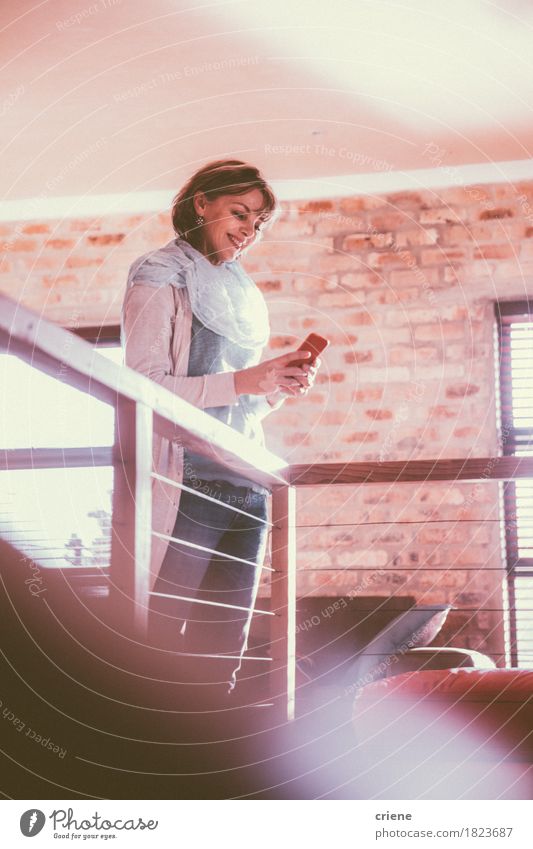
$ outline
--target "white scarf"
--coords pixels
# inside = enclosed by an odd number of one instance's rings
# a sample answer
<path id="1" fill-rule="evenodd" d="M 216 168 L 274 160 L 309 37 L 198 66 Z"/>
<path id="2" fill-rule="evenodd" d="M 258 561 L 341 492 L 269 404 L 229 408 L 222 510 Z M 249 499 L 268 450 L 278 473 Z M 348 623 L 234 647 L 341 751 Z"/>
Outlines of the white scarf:
<path id="1" fill-rule="evenodd" d="M 263 348 L 268 342 L 270 331 L 267 307 L 262 293 L 236 260 L 215 266 L 200 252 L 182 238 L 176 238 L 163 247 L 142 255 L 130 267 L 127 283 L 127 288 L 137 283 L 155 287 L 170 285 L 180 288 L 187 287 L 192 311 L 203 324 L 211 330 L 244 348 L 256 349 Z"/>

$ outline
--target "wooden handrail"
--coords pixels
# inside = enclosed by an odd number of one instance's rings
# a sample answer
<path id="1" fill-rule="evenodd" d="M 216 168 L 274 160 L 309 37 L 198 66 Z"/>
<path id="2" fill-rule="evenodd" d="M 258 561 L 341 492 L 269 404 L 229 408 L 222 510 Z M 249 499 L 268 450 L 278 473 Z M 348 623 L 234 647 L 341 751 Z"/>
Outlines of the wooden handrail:
<path id="1" fill-rule="evenodd" d="M 306 486 L 341 484 L 412 482 L 436 482 L 440 481 L 479 482 L 494 480 L 508 480 L 533 477 L 533 457 L 498 456 L 489 458 L 480 458 L 375 462 L 320 463 L 314 464 L 291 464 L 285 476 L 291 485 Z"/>
<path id="2" fill-rule="evenodd" d="M 266 449 L 252 446 L 247 438 L 133 369 L 115 364 L 96 352 L 91 344 L 72 333 L 42 318 L 5 295 L 0 294 L 0 346 L 53 377 L 114 406 L 119 398 L 142 404 L 154 411 L 154 431 L 171 439 L 179 439 L 190 450 L 215 459 L 218 464 L 234 469 L 236 460 L 243 475 L 267 487 L 286 484 L 284 473 L 287 463 Z"/>

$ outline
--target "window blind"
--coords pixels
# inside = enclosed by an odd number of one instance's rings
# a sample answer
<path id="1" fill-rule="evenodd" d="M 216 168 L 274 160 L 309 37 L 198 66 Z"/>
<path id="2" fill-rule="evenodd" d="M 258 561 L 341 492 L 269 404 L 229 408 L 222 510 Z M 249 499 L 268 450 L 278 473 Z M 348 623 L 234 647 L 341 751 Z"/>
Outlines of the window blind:
<path id="1" fill-rule="evenodd" d="M 526 456 L 533 454 L 533 301 L 496 303 L 499 349 L 499 374 L 501 435 L 504 455 Z M 511 660 L 513 666 L 533 667 L 533 480 L 519 480 L 506 483 L 503 488 L 503 495 L 510 618 Z"/>

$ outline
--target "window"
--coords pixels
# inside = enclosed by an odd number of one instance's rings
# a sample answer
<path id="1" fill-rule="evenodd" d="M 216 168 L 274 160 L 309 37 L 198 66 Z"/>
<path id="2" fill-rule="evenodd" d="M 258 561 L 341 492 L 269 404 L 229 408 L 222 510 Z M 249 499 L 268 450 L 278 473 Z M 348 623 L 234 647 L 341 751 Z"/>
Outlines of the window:
<path id="1" fill-rule="evenodd" d="M 0 473 L 0 535 L 23 554 L 44 568 L 74 568 L 83 570 L 109 566 L 110 553 L 113 470 L 111 464 L 111 450 L 114 439 L 114 411 L 112 407 L 49 376 L 12 355 L 4 353 L 0 356 L 0 443 L 6 462 Z M 78 332 L 98 353 L 119 364 L 123 361 L 119 327 L 98 329 L 83 329 Z"/>
<path id="2" fill-rule="evenodd" d="M 533 454 L 533 301 L 496 303 L 496 314 L 498 325 L 500 364 L 500 386 L 501 430 L 504 455 L 524 456 Z M 533 480 L 525 479 L 505 483 L 503 487 L 509 604 L 510 611 L 511 664 L 515 666 L 533 668 Z"/>

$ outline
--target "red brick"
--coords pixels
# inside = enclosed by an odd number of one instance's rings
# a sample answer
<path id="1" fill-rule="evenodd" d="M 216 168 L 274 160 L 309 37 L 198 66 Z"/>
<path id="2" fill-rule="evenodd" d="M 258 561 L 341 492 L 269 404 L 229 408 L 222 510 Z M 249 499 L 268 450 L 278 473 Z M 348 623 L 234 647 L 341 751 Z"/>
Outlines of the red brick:
<path id="1" fill-rule="evenodd" d="M 464 209 L 460 209 L 449 207 L 439 207 L 421 211 L 419 218 L 420 224 L 424 225 L 427 224 L 451 224 L 463 221 L 466 217 Z"/>
<path id="2" fill-rule="evenodd" d="M 457 248 L 437 248 L 433 249 L 425 249 L 421 251 L 421 261 L 422 265 L 446 264 L 447 263 L 466 260 L 468 258 L 468 254 L 465 249 Z"/>
<path id="3" fill-rule="evenodd" d="M 450 534 L 450 527 L 444 528 L 427 528 L 421 529 L 417 535 L 417 542 L 421 544 L 442 543 L 449 540 Z M 455 532 L 454 537 L 455 539 Z"/>
<path id="4" fill-rule="evenodd" d="M 320 425 L 344 425 L 347 421 L 348 417 L 346 412 L 341 410 L 326 410 L 320 417 Z"/>
<path id="5" fill-rule="evenodd" d="M 442 270 L 443 274 L 443 282 L 449 284 L 453 286 L 460 283 L 461 279 L 461 274 L 459 269 L 451 266 L 447 266 Z"/>
<path id="6" fill-rule="evenodd" d="M 454 268 L 446 267 L 443 271 L 443 281 L 452 283 L 457 282 L 462 285 L 470 285 L 472 280 L 483 281 L 491 281 L 492 270 L 487 260 L 476 260 L 463 263 Z M 498 270 L 502 270 L 503 263 L 498 265 Z M 516 275 L 516 266 L 513 271 Z"/>
<path id="7" fill-rule="evenodd" d="M 370 362 L 373 360 L 373 355 L 372 351 L 350 351 L 344 354 L 344 359 L 347 364 L 361 363 Z"/>
<path id="8" fill-rule="evenodd" d="M 490 188 L 491 194 L 494 199 L 498 201 L 510 202 L 514 202 L 521 193 L 518 189 L 517 184 L 502 183 L 493 185 Z"/>
<path id="9" fill-rule="evenodd" d="M 513 184 L 513 188 L 514 188 L 517 196 L 525 195 L 529 200 L 533 202 L 533 181 L 521 181 Z"/>
<path id="10" fill-rule="evenodd" d="M 493 245 L 486 245 L 475 250 L 473 255 L 475 259 L 507 259 L 516 256 L 517 252 L 516 248 L 510 244 L 503 244 L 497 245 L 491 244 Z"/>
<path id="11" fill-rule="evenodd" d="M 370 442 L 376 442 L 381 436 L 376 432 L 353 432 L 345 437 L 344 436 L 342 441 L 348 443 L 363 442 L 361 443 Z"/>
<path id="12" fill-rule="evenodd" d="M 390 410 L 382 409 L 371 409 L 365 411 L 365 415 L 374 420 L 388 420 L 393 418 L 393 414 Z"/>
<path id="13" fill-rule="evenodd" d="M 27 239 L 15 239 L 14 241 L 8 242 L 6 250 L 10 252 L 21 252 L 36 251 L 38 248 L 38 244 L 36 241 Z"/>
<path id="14" fill-rule="evenodd" d="M 358 300 L 353 292 L 343 291 L 333 293 L 320 295 L 319 295 L 317 299 L 318 306 L 322 308 L 326 307 L 330 307 L 334 308 L 339 307 L 353 307 L 358 305 Z"/>
<path id="15" fill-rule="evenodd" d="M 23 258 L 23 263 L 24 267 L 31 271 L 40 270 L 58 270 L 59 263 L 57 257 L 52 255 L 43 255 L 35 256 L 31 255 Z"/>
<path id="16" fill-rule="evenodd" d="M 392 289 L 382 291 L 377 291 L 369 293 L 366 300 L 370 304 L 386 304 L 386 305 L 411 302 L 420 300 L 421 294 L 421 290 L 417 288 L 404 288 L 396 290 Z"/>
<path id="17" fill-rule="evenodd" d="M 73 239 L 55 238 L 46 241 L 44 246 L 54 249 L 73 249 L 77 242 Z"/>
<path id="18" fill-rule="evenodd" d="M 417 263 L 416 257 L 409 251 L 404 249 L 400 251 L 391 251 L 380 253 L 373 252 L 369 253 L 367 258 L 370 265 L 381 267 L 387 265 L 405 266 L 414 267 Z"/>
<path id="19" fill-rule="evenodd" d="M 373 287 L 382 286 L 384 282 L 384 277 L 379 271 L 369 270 L 368 271 L 353 273 L 342 274 L 340 279 L 341 285 L 353 291 Z"/>
<path id="20" fill-rule="evenodd" d="M 475 239 L 472 233 L 472 225 L 469 226 L 464 224 L 457 224 L 453 225 L 450 225 L 442 229 L 440 240 L 444 245 L 449 245 L 454 246 L 473 243 L 471 242 Z M 484 224 L 475 226 L 484 227 L 488 226 Z"/>
<path id="21" fill-rule="evenodd" d="M 401 366 L 379 367 L 370 367 L 363 365 L 361 369 L 360 377 L 361 381 L 370 383 L 375 382 L 381 382 L 386 381 L 387 385 L 391 385 L 395 382 L 407 382 L 411 378 L 411 374 L 409 368 Z"/>
<path id="22" fill-rule="evenodd" d="M 514 214 L 513 210 L 509 208 L 503 208 L 501 207 L 499 208 L 483 210 L 479 215 L 479 220 L 489 220 L 503 218 L 512 218 Z"/>
<path id="23" fill-rule="evenodd" d="M 524 295 L 524 281 L 533 278 L 533 262 L 528 262 L 524 256 L 520 259 L 502 261 L 496 264 L 497 275 L 500 281 L 505 281 L 504 285 L 508 285 L 509 279 L 514 277 L 519 281 L 520 289 L 520 296 Z"/>
<path id="24" fill-rule="evenodd" d="M 67 268 L 79 268 L 102 265 L 106 260 L 102 257 L 92 257 L 81 255 L 71 255 L 66 258 L 64 263 Z"/>
<path id="25" fill-rule="evenodd" d="M 474 438 L 479 436 L 479 427 L 470 427 L 467 426 L 463 427 L 454 429 L 454 436 L 461 438 Z"/>
<path id="26" fill-rule="evenodd" d="M 359 337 L 352 333 L 343 330 L 339 332 L 330 332 L 329 330 L 327 336 L 330 341 L 331 345 L 335 346 L 339 346 L 354 345 L 358 342 Z"/>
<path id="27" fill-rule="evenodd" d="M 463 186 L 449 186 L 451 187 L 440 188 L 435 190 L 436 198 L 441 204 L 451 206 L 457 206 L 461 207 L 472 203 L 472 197 L 467 188 Z"/>
<path id="28" fill-rule="evenodd" d="M 459 321 L 467 319 L 469 323 L 480 320 L 484 317 L 486 309 L 486 304 L 482 304 L 480 305 L 454 305 L 440 309 L 439 313 L 442 319 L 446 321 Z"/>
<path id="29" fill-rule="evenodd" d="M 333 211 L 335 207 L 334 203 L 329 200 L 310 200 L 312 201 L 305 202 L 298 205 L 298 211 L 300 215 L 308 215 L 306 214 L 316 215 L 320 213 L 329 212 Z"/>
<path id="30" fill-rule="evenodd" d="M 311 264 L 313 273 L 323 272 L 327 273 L 331 272 L 336 273 L 340 273 L 343 271 L 361 270 L 361 260 L 349 255 L 336 253 L 338 254 L 332 255 L 324 254 L 313 259 Z"/>
<path id="31" fill-rule="evenodd" d="M 526 242 L 521 245 L 520 252 L 520 257 L 526 259 L 533 259 L 533 242 Z"/>
<path id="32" fill-rule="evenodd" d="M 451 398 L 461 398 L 479 393 L 480 387 L 467 383 L 460 383 L 450 386 L 446 390 L 446 397 Z"/>
<path id="33" fill-rule="evenodd" d="M 300 432 L 292 432 L 285 435 L 283 439 L 284 444 L 288 446 L 295 446 L 304 445 L 310 441 L 311 435 L 307 432 L 304 433 Z"/>
<path id="34" fill-rule="evenodd" d="M 358 566 L 370 568 L 378 568 L 386 565 L 389 559 L 389 555 L 385 550 L 374 547 L 366 549 L 350 547 L 348 549 L 337 547 L 336 557 L 335 560 L 338 565 L 345 568 Z"/>
<path id="35" fill-rule="evenodd" d="M 421 361 L 424 362 L 437 362 L 441 360 L 441 355 L 438 349 L 434 347 L 430 346 L 420 346 L 415 349 L 415 360 L 417 363 Z"/>
<path id="36" fill-rule="evenodd" d="M 407 207 L 412 206 L 419 208 L 423 205 L 422 195 L 413 191 L 399 191 L 392 194 L 389 194 L 385 197 L 388 203 L 393 206 Z"/>
<path id="37" fill-rule="evenodd" d="M 367 232 L 363 232 L 361 233 L 353 233 L 346 236 L 342 242 L 342 249 L 346 251 L 365 251 L 371 243 L 371 235 Z"/>
<path id="38" fill-rule="evenodd" d="M 437 309 L 424 308 L 420 309 L 412 309 L 407 314 L 408 321 L 411 326 L 425 323 L 426 324 L 432 322 L 438 322 L 442 320 L 441 312 Z"/>
<path id="39" fill-rule="evenodd" d="M 389 231 L 394 232 L 407 224 L 413 224 L 411 217 L 406 213 L 399 211 L 384 211 L 369 216 L 369 222 L 371 227 L 379 231 Z"/>
<path id="40" fill-rule="evenodd" d="M 40 234 L 46 234 L 50 233 L 51 229 L 50 225 L 45 223 L 37 222 L 33 222 L 24 226 L 22 232 L 27 235 Z"/>
<path id="41" fill-rule="evenodd" d="M 312 404 L 319 407 L 323 408 L 326 404 L 330 403 L 330 394 L 326 395 L 314 391 L 308 395 L 305 400 L 305 404 Z M 301 403 L 301 399 L 297 399 L 297 403 Z M 313 416 L 318 415 L 313 412 L 312 414 Z"/>
<path id="42" fill-rule="evenodd" d="M 365 211 L 371 211 L 385 206 L 386 202 L 383 197 L 377 196 L 366 195 L 362 196 L 341 199 L 340 204 L 342 212 L 350 214 Z"/>
<path id="43" fill-rule="evenodd" d="M 394 236 L 392 232 L 378 232 L 371 235 L 370 241 L 373 247 L 377 249 L 386 249 L 391 247 L 395 244 L 395 240 Z"/>
<path id="44" fill-rule="evenodd" d="M 345 379 L 345 374 L 341 372 L 328 373 L 318 372 L 316 379 L 316 384 L 337 383 L 342 383 Z"/>
<path id="45" fill-rule="evenodd" d="M 68 228 L 72 232 L 79 232 L 86 233 L 89 231 L 96 231 L 100 230 L 103 224 L 104 218 L 99 219 L 71 219 Z"/>
<path id="46" fill-rule="evenodd" d="M 318 235 L 337 236 L 344 231 L 361 231 L 365 229 L 366 225 L 363 217 L 347 216 L 336 213 L 328 213 L 326 214 L 321 214 L 315 219 L 314 232 Z"/>
<path id="47" fill-rule="evenodd" d="M 388 352 L 388 360 L 393 365 L 411 364 L 414 360 L 414 349 L 412 346 L 393 349 Z"/>
<path id="48" fill-rule="evenodd" d="M 315 234 L 307 238 L 300 236 L 291 241 L 281 241 L 278 243 L 282 246 L 288 244 L 290 248 L 295 249 L 300 248 L 305 249 L 308 251 L 325 251 L 329 254 L 336 252 L 333 238 L 322 237 L 318 238 Z M 276 245 L 274 250 L 278 250 Z"/>
<path id="49" fill-rule="evenodd" d="M 343 213 L 347 213 L 350 214 L 365 211 L 366 207 L 365 204 L 365 200 L 361 195 L 356 197 L 342 198 L 340 201 L 340 207 Z"/>
<path id="50" fill-rule="evenodd" d="M 315 317 L 307 317 L 301 319 L 301 327 L 306 329 L 311 328 L 316 328 L 320 326 L 320 320 Z"/>
<path id="51" fill-rule="evenodd" d="M 435 228 L 419 228 L 417 229 L 398 231 L 395 236 L 395 242 L 399 247 L 422 246 L 436 244 L 440 235 Z"/>
<path id="52" fill-rule="evenodd" d="M 292 284 L 294 291 L 303 293 L 316 292 L 322 292 L 335 291 L 338 287 L 336 275 L 330 275 L 327 277 L 321 277 L 314 275 L 307 275 L 305 276 L 295 278 Z"/>
<path id="53" fill-rule="evenodd" d="M 445 347 L 445 356 L 447 360 L 460 360 L 465 361 L 471 358 L 472 354 L 472 350 L 464 344 L 447 344 Z"/>
<path id="54" fill-rule="evenodd" d="M 71 286 L 76 287 L 80 284 L 78 279 L 75 275 L 69 274 L 71 275 L 45 275 L 42 277 L 43 285 L 47 288 L 53 288 L 56 286 Z"/>
<path id="55" fill-rule="evenodd" d="M 287 401 L 284 404 L 276 414 L 276 423 L 279 428 L 291 428 L 301 426 L 301 412 L 293 411 L 295 412 L 290 412 L 287 408 Z"/>
<path id="56" fill-rule="evenodd" d="M 369 312 L 357 312 L 353 313 L 346 313 L 344 318 L 345 322 L 350 324 L 357 325 L 372 325 L 374 322 L 372 316 Z"/>
<path id="57" fill-rule="evenodd" d="M 279 336 L 272 336 L 269 343 L 270 347 L 274 349 L 285 348 L 289 351 L 292 347 L 297 348 L 298 344 L 293 337 Z"/>
<path id="58" fill-rule="evenodd" d="M 354 400 L 358 402 L 376 401 L 381 399 L 383 395 L 383 387 L 367 387 L 367 388 L 355 391 L 353 395 Z"/>
<path id="59" fill-rule="evenodd" d="M 417 267 L 409 270 L 391 270 L 388 276 L 389 281 L 392 287 L 411 286 L 416 284 L 420 285 L 421 279 L 430 286 L 435 287 L 439 285 L 440 268 L 426 268 L 422 269 Z"/>
<path id="60" fill-rule="evenodd" d="M 93 235 L 88 235 L 87 240 L 90 244 L 99 245 L 106 245 L 117 244 L 123 241 L 125 237 L 125 233 L 107 233 L 109 234 Z"/>
<path id="61" fill-rule="evenodd" d="M 305 405 L 311 404 L 317 406 L 324 407 L 329 401 L 329 393 L 326 395 L 313 389 L 313 391 L 305 397 Z M 287 399 L 284 403 L 284 408 L 296 407 L 301 411 L 304 402 L 302 398 L 294 397 L 287 397 Z M 273 435 L 277 435 L 275 423 L 278 420 L 274 418 L 270 420 L 270 425 L 273 429 Z M 265 423 L 268 428 L 269 425 L 269 420 L 266 418 Z"/>
<path id="62" fill-rule="evenodd" d="M 136 229 L 140 226 L 146 224 L 146 216 L 142 214 L 135 214 L 133 215 L 129 215 L 124 219 L 123 226 L 125 230 L 129 232 Z M 153 216 L 149 223 L 155 222 L 156 224 L 170 226 L 169 217 L 167 213 L 160 213 Z"/>
<path id="63" fill-rule="evenodd" d="M 441 381 L 457 379 L 465 376 L 465 368 L 463 364 L 457 363 L 441 363 L 437 365 L 428 366 L 424 363 L 421 364 L 417 362 L 412 376 L 417 380 L 421 381 L 426 380 L 437 380 Z"/>
<path id="64" fill-rule="evenodd" d="M 294 221 L 278 221 L 270 228 L 267 231 L 269 239 L 276 241 L 278 240 L 289 240 L 313 236 L 313 218 L 299 218 Z M 324 233 L 320 230 L 321 235 L 329 235 Z M 318 232 L 316 225 L 314 231 Z M 335 232 L 338 233 L 338 226 Z"/>
<path id="65" fill-rule="evenodd" d="M 280 291 L 282 287 L 281 281 L 277 280 L 266 280 L 262 281 L 255 281 L 259 289 L 264 292 Z"/>
<path id="66" fill-rule="evenodd" d="M 526 226 L 525 221 L 517 219 L 496 219 L 482 222 L 473 222 L 468 227 L 471 238 L 475 243 L 481 243 L 490 242 L 490 243 L 519 241 L 525 236 Z M 451 238 L 454 234 L 449 234 Z"/>
<path id="67" fill-rule="evenodd" d="M 436 418 L 449 419 L 457 419 L 457 414 L 456 410 L 450 407 L 443 405 L 438 405 L 429 409 L 430 415 Z"/>
<path id="68" fill-rule="evenodd" d="M 439 323 L 415 326 L 414 333 L 415 338 L 424 341 L 440 340 L 441 338 L 448 339 L 461 339 L 465 337 L 465 328 L 463 324 L 452 322 L 437 322 Z"/>

